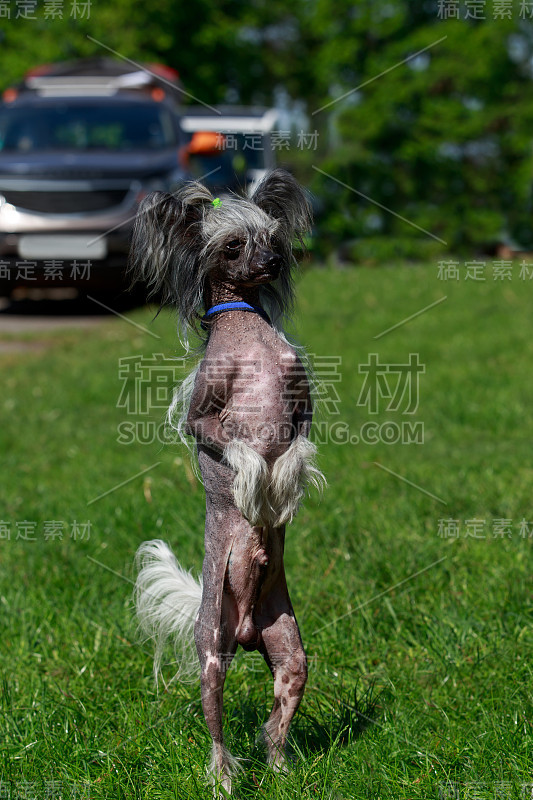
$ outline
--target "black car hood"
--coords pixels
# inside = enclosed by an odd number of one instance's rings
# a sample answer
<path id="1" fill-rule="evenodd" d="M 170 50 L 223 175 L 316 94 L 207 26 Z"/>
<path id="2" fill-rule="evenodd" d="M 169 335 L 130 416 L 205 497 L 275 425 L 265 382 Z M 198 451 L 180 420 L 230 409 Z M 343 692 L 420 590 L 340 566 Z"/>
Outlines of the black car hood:
<path id="1" fill-rule="evenodd" d="M 152 154 L 145 151 L 131 152 L 126 153 L 110 151 L 55 152 L 53 151 L 23 154 L 17 153 L 0 153 L 0 177 L 27 178 L 94 179 L 110 178 L 147 179 L 179 168 L 177 148 L 170 148 Z"/>

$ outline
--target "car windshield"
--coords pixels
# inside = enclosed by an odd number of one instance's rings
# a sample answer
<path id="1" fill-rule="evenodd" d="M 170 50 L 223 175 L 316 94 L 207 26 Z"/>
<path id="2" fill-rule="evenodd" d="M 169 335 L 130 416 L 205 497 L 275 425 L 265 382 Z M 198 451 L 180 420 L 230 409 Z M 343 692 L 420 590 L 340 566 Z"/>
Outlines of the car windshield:
<path id="1" fill-rule="evenodd" d="M 218 134 L 221 138 L 220 144 L 221 148 L 205 155 L 193 154 L 190 158 L 188 166 L 190 171 L 195 178 L 200 179 L 210 188 L 218 190 L 222 187 L 227 187 L 234 191 L 245 185 L 247 175 L 252 170 L 265 170 L 269 165 L 268 156 L 271 146 L 269 137 L 262 134 L 250 134 L 232 133 L 227 135 Z"/>
<path id="2" fill-rule="evenodd" d="M 138 150 L 153 150 L 176 145 L 175 131 L 170 113 L 166 107 L 145 103 L 107 105 L 91 103 L 83 104 L 63 102 L 51 105 L 38 104 L 34 106 L 16 107 L 5 107 L 0 110 L 0 152 L 13 152 L 24 153 L 65 150 L 75 151 L 90 150 L 129 151 Z"/>

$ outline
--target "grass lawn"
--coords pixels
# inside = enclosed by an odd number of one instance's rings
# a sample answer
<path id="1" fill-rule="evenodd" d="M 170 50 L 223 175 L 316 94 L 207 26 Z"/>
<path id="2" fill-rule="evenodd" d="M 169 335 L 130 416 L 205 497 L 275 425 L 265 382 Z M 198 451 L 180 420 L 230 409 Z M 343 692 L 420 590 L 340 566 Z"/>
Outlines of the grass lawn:
<path id="1" fill-rule="evenodd" d="M 315 357 L 326 387 L 320 424 L 320 462 L 330 484 L 322 499 L 310 498 L 288 531 L 286 557 L 289 586 L 310 664 L 308 688 L 291 732 L 295 766 L 286 778 L 271 775 L 255 739 L 272 703 L 272 680 L 257 654 L 239 653 L 225 683 L 225 731 L 230 750 L 245 761 L 235 794 L 243 798 L 358 798 L 407 799 L 532 797 L 532 712 L 533 508 L 532 504 L 533 282 L 512 281 L 440 281 L 435 267 L 390 266 L 378 269 L 306 270 L 298 287 L 298 338 Z M 202 563 L 204 496 L 182 447 L 159 441 L 173 363 L 162 360 L 181 356 L 172 316 L 143 309 L 127 315 L 160 339 L 115 316 L 90 330 L 47 332 L 45 350 L 0 353 L 3 370 L 0 435 L 2 456 L 0 609 L 1 647 L 0 794 L 1 798 L 210 798 L 204 773 L 210 745 L 196 683 L 154 690 L 150 645 L 138 644 L 131 602 L 134 551 L 145 538 L 169 540 L 183 565 L 198 572 Z M 357 370 L 375 352 L 386 366 L 407 364 L 411 352 L 426 369 L 419 379 L 418 409 L 407 415 L 407 394 L 394 411 L 380 395 L 376 415 L 364 403 L 364 374 Z M 154 369 L 136 407 L 132 362 L 120 361 L 126 383 L 119 376 L 119 360 L 137 356 Z M 384 441 L 405 423 L 422 423 L 423 442 Z M 446 295 L 446 300 L 383 336 L 374 337 Z M 363 441 L 365 423 L 383 425 L 375 441 Z"/>

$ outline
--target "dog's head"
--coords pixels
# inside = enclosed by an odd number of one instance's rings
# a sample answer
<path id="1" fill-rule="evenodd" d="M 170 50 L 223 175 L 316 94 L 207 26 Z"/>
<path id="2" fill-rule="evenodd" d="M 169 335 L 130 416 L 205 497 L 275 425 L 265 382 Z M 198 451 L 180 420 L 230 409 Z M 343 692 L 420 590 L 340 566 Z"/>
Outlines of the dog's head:
<path id="1" fill-rule="evenodd" d="M 232 196 L 214 202 L 213 210 L 204 215 L 201 228 L 203 247 L 199 255 L 210 282 L 219 281 L 231 286 L 246 287 L 271 283 L 279 278 L 283 268 L 291 267 L 284 250 L 289 243 L 285 241 L 278 220 L 270 216 L 254 202 Z"/>
<path id="2" fill-rule="evenodd" d="M 153 294 L 157 294 L 163 303 L 175 305 L 182 323 L 195 326 L 210 281 L 218 280 L 234 286 L 260 286 L 262 301 L 275 319 L 286 310 L 292 303 L 291 269 L 294 265 L 293 246 L 296 240 L 303 244 L 303 237 L 311 225 L 311 207 L 305 192 L 291 174 L 280 168 L 267 173 L 249 200 L 233 195 L 214 198 L 206 187 L 198 182 L 187 183 L 173 195 L 155 192 L 146 197 L 139 209 L 133 234 L 130 261 L 134 279 L 145 280 Z"/>

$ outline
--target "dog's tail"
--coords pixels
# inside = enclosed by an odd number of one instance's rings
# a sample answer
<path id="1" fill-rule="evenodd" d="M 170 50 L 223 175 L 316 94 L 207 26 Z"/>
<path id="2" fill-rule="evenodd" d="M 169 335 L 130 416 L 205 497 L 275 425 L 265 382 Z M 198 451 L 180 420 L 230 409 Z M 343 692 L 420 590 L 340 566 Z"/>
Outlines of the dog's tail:
<path id="1" fill-rule="evenodd" d="M 203 586 L 201 577 L 197 580 L 181 567 L 167 544 L 160 539 L 142 543 L 136 554 L 136 561 L 139 571 L 135 586 L 135 603 L 141 630 L 147 639 L 153 639 L 155 643 L 154 670 L 156 681 L 161 673 L 161 663 L 166 641 L 173 640 L 177 666 L 177 670 L 170 682 L 177 679 L 182 681 L 195 678 L 198 673 L 199 665 L 194 643 L 194 626 L 201 601 Z"/>

